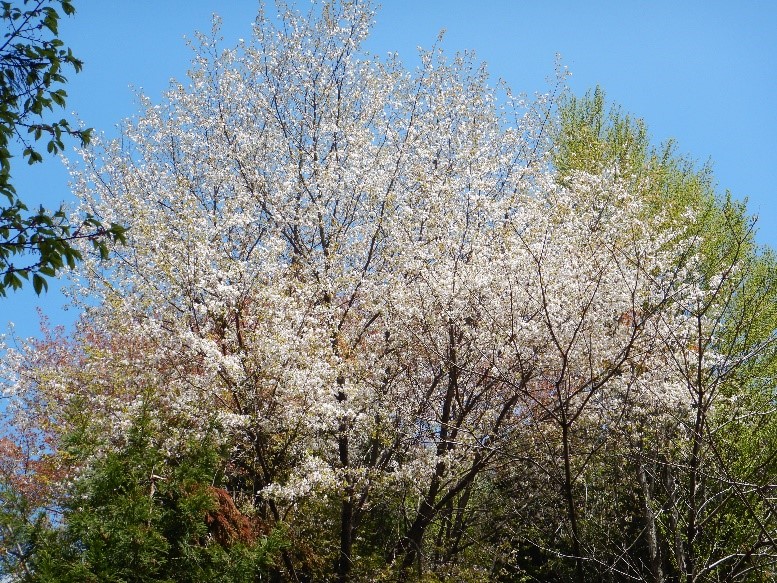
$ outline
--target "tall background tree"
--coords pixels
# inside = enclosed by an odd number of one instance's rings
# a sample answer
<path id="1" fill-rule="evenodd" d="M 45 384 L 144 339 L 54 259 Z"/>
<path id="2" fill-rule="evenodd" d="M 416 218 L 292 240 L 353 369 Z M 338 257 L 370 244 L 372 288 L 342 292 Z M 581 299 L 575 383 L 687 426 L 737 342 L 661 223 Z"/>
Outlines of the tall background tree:
<path id="1" fill-rule="evenodd" d="M 53 211 L 46 210 L 42 205 L 32 212 L 27 206 L 33 194 L 20 195 L 15 188 L 12 175 L 12 159 L 20 155 L 29 164 L 41 163 L 44 157 L 38 144 L 42 144 L 47 154 L 56 155 L 64 150 L 66 137 L 73 138 L 84 147 L 89 142 L 91 130 L 75 127 L 65 118 L 57 119 L 56 111 L 65 107 L 67 95 L 65 88 L 67 69 L 78 73 L 83 65 L 58 36 L 60 14 L 70 16 L 76 11 L 70 0 L 24 0 L 15 2 L 3 1 L 0 5 L 0 20 L 4 33 L 0 43 L 0 295 L 5 295 L 8 289 L 19 289 L 29 278 L 37 294 L 48 287 L 46 278 L 53 276 L 64 266 L 73 267 L 83 254 L 73 243 L 81 238 L 91 241 L 95 250 L 103 256 L 107 256 L 109 240 L 123 240 L 123 228 L 118 225 L 106 225 L 88 215 L 75 224 L 71 223 L 64 208 Z"/>

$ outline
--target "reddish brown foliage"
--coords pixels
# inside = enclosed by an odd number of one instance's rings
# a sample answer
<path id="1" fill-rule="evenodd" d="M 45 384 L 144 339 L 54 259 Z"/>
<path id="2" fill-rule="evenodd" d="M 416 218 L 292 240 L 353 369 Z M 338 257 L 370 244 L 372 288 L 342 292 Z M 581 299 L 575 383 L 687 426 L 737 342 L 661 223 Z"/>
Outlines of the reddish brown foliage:
<path id="1" fill-rule="evenodd" d="M 208 491 L 215 497 L 217 505 L 215 509 L 207 513 L 206 520 L 209 532 L 220 545 L 227 548 L 235 544 L 251 544 L 256 541 L 257 537 L 265 533 L 265 529 L 263 523 L 257 519 L 250 519 L 238 509 L 229 493 L 223 489 L 209 486 Z"/>

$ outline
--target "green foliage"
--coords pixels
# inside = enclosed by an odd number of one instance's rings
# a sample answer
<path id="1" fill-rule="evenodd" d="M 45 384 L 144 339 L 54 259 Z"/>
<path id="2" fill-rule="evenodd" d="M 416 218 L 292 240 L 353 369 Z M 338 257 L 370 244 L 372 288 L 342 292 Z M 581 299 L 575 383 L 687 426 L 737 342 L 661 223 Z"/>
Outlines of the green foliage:
<path id="1" fill-rule="evenodd" d="M 653 570 L 660 569 L 665 577 L 685 577 L 686 570 L 704 573 L 709 580 L 770 580 L 768 554 L 760 551 L 773 545 L 774 522 L 770 499 L 775 471 L 777 425 L 773 419 L 773 380 L 777 371 L 777 263 L 772 252 L 758 248 L 754 240 L 755 221 L 747 214 L 746 204 L 716 193 L 710 166 L 700 166 L 678 154 L 672 142 L 660 147 L 653 147 L 644 122 L 607 107 L 603 91 L 599 87 L 581 98 L 570 97 L 561 104 L 554 163 L 563 178 L 577 171 L 594 173 L 613 172 L 647 199 L 649 211 L 661 217 L 701 257 L 700 287 L 706 291 L 704 300 L 685 308 L 700 320 L 698 336 L 687 341 L 706 357 L 717 360 L 703 375 L 693 362 L 685 363 L 687 388 L 693 400 L 689 418 L 678 417 L 676 427 L 654 428 L 648 421 L 638 432 L 625 437 L 621 451 L 612 453 L 615 464 L 603 457 L 591 467 L 605 477 L 594 498 L 588 501 L 587 521 L 602 519 L 600 532 L 588 536 L 592 547 L 616 533 L 626 533 L 627 524 L 612 530 L 614 520 L 592 510 L 597 500 L 607 501 L 641 528 L 656 524 L 656 556 L 651 559 L 645 534 L 629 552 L 610 559 L 615 568 L 622 559 Z M 722 314 L 706 332 L 702 332 L 706 314 Z M 612 550 L 627 546 L 615 538 L 608 544 Z M 653 522 L 645 508 L 661 509 Z M 642 484 L 627 473 L 637 474 L 642 468 Z"/>
<path id="2" fill-rule="evenodd" d="M 193 442 L 173 455 L 165 451 L 149 420 L 142 418 L 131 429 L 125 446 L 110 449 L 78 477 L 69 491 L 60 528 L 49 528 L 40 539 L 22 580 L 33 582 L 246 582 L 258 580 L 270 568 L 272 555 L 280 546 L 279 535 L 247 537 L 243 540 L 219 541 L 210 528 L 207 518 L 221 511 L 212 485 L 218 476 L 221 453 L 211 439 Z M 95 447 L 85 435 L 73 435 L 69 449 L 74 459 L 84 456 Z"/>
<path id="3" fill-rule="evenodd" d="M 46 278 L 54 276 L 64 266 L 73 267 L 83 256 L 73 244 L 81 238 L 91 242 L 95 251 L 104 257 L 108 254 L 108 242 L 124 242 L 125 227 L 115 224 L 104 225 L 92 215 L 76 225 L 70 223 L 63 209 L 52 212 L 41 207 L 32 213 L 16 192 L 11 175 L 14 146 L 22 146 L 24 159 L 30 164 L 43 162 L 43 155 L 36 145 L 42 140 L 48 155 L 56 155 L 64 150 L 64 138 L 70 137 L 85 145 L 90 141 L 91 130 L 74 128 L 67 119 L 48 119 L 55 107 L 64 108 L 68 94 L 62 86 L 68 81 L 63 71 L 70 66 L 77 74 L 83 65 L 57 36 L 60 13 L 71 15 L 76 11 L 70 0 L 23 0 L 21 7 L 10 1 L 0 2 L 0 18 L 5 32 L 0 43 L 0 200 L 5 201 L 0 207 L 0 295 L 5 295 L 8 289 L 17 290 L 32 276 L 33 289 L 39 294 L 48 287 Z M 11 261 L 17 257 L 21 266 Z"/>
<path id="4" fill-rule="evenodd" d="M 42 535 L 48 532 L 50 526 L 46 516 L 40 509 L 33 508 L 29 501 L 10 484 L 4 481 L 0 486 L 0 574 L 20 573 L 24 571 L 28 563 L 38 548 L 38 543 Z"/>
<path id="5" fill-rule="evenodd" d="M 608 170 L 616 169 L 620 176 L 633 177 L 639 176 L 644 170 L 645 160 L 648 156 L 649 142 L 646 126 L 641 119 L 634 120 L 629 116 L 623 114 L 617 107 L 607 112 L 604 92 L 598 86 L 593 92 L 589 92 L 582 99 L 569 95 L 559 108 L 559 124 L 555 138 L 556 152 L 554 163 L 563 176 L 575 171 L 582 171 L 598 174 Z"/>

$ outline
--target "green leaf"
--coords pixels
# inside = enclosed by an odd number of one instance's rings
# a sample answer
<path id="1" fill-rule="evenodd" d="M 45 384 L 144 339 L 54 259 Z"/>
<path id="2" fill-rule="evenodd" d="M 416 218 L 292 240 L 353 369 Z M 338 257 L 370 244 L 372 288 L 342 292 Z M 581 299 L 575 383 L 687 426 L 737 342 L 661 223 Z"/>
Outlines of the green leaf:
<path id="1" fill-rule="evenodd" d="M 38 274 L 33 274 L 33 287 L 36 294 L 39 296 L 42 290 L 48 291 L 48 284 L 44 277 L 43 277 Z"/>

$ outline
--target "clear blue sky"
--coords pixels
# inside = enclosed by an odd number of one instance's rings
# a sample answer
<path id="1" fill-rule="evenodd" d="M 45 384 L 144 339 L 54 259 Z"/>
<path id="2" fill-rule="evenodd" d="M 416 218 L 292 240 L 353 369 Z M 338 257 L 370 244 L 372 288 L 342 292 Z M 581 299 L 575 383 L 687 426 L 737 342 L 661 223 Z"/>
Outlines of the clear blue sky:
<path id="1" fill-rule="evenodd" d="M 777 154 L 777 2 L 770 0 L 562 0 L 385 0 L 366 48 L 380 55 L 396 50 L 407 63 L 415 64 L 416 46 L 431 47 L 441 29 L 447 30 L 443 47 L 450 52 L 472 48 L 488 64 L 492 75 L 529 94 L 547 89 L 546 78 L 552 76 L 557 52 L 572 73 L 568 85 L 579 95 L 598 84 L 626 111 L 645 119 L 656 143 L 674 137 L 681 151 L 701 162 L 712 160 L 719 189 L 750 200 L 749 209 L 760 217 L 758 241 L 777 248 L 777 205 L 774 198 Z M 83 73 L 70 76 L 68 110 L 75 111 L 86 124 L 113 137 L 118 123 L 138 111 L 131 85 L 157 100 L 172 78 L 184 78 L 192 55 L 183 38 L 198 30 L 209 31 L 212 13 L 222 15 L 225 45 L 235 44 L 239 38 L 249 38 L 258 4 L 257 0 L 134 0 L 130 1 L 74 0 L 78 13 L 61 24 L 61 37 L 85 63 Z M 54 285 L 49 294 L 37 299 L 30 289 L 0 300 L 0 330 L 11 320 L 21 336 L 37 333 L 37 305 L 56 323 L 71 323 L 75 314 L 62 312 L 63 299 Z M 25 172 L 15 168 L 16 187 L 31 207 L 42 202 L 48 206 L 69 198 L 66 174 L 54 159 Z M 290 1 L 306 10 L 309 1 Z"/>

